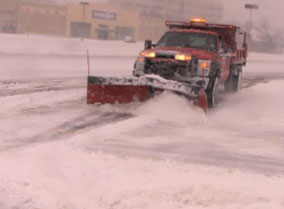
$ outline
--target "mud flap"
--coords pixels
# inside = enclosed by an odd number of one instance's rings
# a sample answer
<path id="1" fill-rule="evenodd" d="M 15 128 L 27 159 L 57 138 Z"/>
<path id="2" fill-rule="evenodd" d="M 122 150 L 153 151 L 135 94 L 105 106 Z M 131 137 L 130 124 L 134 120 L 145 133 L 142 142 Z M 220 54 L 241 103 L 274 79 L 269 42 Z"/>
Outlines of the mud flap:
<path id="1" fill-rule="evenodd" d="M 195 105 L 200 107 L 205 113 L 208 111 L 208 103 L 207 96 L 204 90 L 202 90 L 199 95 L 198 98 L 197 103 Z"/>

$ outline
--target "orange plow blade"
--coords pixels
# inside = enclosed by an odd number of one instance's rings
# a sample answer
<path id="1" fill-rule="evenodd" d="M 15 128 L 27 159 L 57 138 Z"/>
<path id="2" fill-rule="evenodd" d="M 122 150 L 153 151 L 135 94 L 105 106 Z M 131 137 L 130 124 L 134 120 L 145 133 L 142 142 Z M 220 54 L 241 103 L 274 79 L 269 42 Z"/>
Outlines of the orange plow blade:
<path id="1" fill-rule="evenodd" d="M 147 100 L 154 96 L 157 92 L 159 93 L 164 90 L 173 92 L 183 96 L 192 101 L 193 101 L 196 106 L 198 106 L 206 112 L 208 107 L 206 94 L 201 86 L 193 86 L 186 83 L 182 83 L 175 81 L 160 80 L 156 78 L 148 77 L 143 77 L 139 78 L 135 77 L 125 78 L 106 77 L 88 76 L 87 99 L 87 104 L 124 104 L 139 101 L 137 102 L 142 102 Z"/>
<path id="2" fill-rule="evenodd" d="M 90 83 L 89 85 L 88 83 L 87 99 L 87 103 L 90 104 L 98 103 L 103 104 L 112 104 L 119 103 L 121 104 L 130 103 L 134 101 L 144 101 L 150 98 L 151 96 L 150 91 L 150 87 L 148 86 L 140 86 L 118 85 L 106 85 L 94 84 Z"/>

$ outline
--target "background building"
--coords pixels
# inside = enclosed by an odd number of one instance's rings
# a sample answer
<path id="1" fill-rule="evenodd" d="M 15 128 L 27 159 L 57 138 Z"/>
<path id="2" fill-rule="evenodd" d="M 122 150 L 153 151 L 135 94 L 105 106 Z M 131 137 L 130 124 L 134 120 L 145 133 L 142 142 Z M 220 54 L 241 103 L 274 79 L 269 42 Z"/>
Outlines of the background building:
<path id="1" fill-rule="evenodd" d="M 188 21 L 192 17 L 201 17 L 205 18 L 210 22 L 220 21 L 222 17 L 223 8 L 221 3 L 217 3 L 213 0 L 153 0 L 108 0 L 109 3 L 127 9 L 138 12 L 139 14 L 139 34 L 138 38 L 142 40 L 145 39 L 150 39 L 157 40 L 166 29 L 164 25 L 166 19 L 175 20 L 183 20 Z"/>
<path id="2" fill-rule="evenodd" d="M 18 16 L 18 31 L 22 33 L 28 33 L 47 34 L 65 36 L 66 20 L 66 7 L 58 5 L 42 3 L 34 3 L 30 1 L 22 1 L 19 7 Z"/>
<path id="3" fill-rule="evenodd" d="M 193 0 L 142 0 L 144 1 L 138 0 L 107 0 L 110 4 L 136 11 L 142 16 L 148 16 L 163 19 L 185 20 L 187 20 L 193 16 L 201 16 L 210 20 L 215 21 L 221 19 L 223 10 L 221 3 L 218 3 L 213 0 L 197 0 L 199 1 Z"/>
<path id="4" fill-rule="evenodd" d="M 128 37 L 132 37 L 137 40 L 139 19 L 139 15 L 137 13 L 107 4 L 90 4 L 84 5 L 76 3 L 72 3 L 67 5 L 67 23 L 66 32 L 67 36 L 76 37 L 87 37 L 97 39 L 122 40 Z"/>
<path id="5" fill-rule="evenodd" d="M 15 33 L 17 32 L 18 10 L 18 5 L 19 1 L 17 0 L 0 0 L 0 30 L 1 32 L 10 33 Z"/>
<path id="6" fill-rule="evenodd" d="M 7 33 L 34 33 L 43 34 L 58 35 L 65 36 L 66 20 L 66 6 L 62 6 L 53 4 L 49 4 L 45 2 L 39 3 L 34 0 L 0 0 L 0 31 Z"/>
<path id="7" fill-rule="evenodd" d="M 204 17 L 210 22 L 219 22 L 222 15 L 222 5 L 212 0 L 139 0 L 84 0 L 85 4 L 83 5 L 81 0 L 4 0 L 0 0 L 0 20 L 1 32 L 35 33 L 76 37 L 85 37 L 97 39 L 124 40 L 126 37 L 137 40 L 141 40 L 150 39 L 156 42 L 167 29 L 165 25 L 165 19 L 189 21 L 190 17 Z M 104 3 L 95 3 L 98 1 Z"/>

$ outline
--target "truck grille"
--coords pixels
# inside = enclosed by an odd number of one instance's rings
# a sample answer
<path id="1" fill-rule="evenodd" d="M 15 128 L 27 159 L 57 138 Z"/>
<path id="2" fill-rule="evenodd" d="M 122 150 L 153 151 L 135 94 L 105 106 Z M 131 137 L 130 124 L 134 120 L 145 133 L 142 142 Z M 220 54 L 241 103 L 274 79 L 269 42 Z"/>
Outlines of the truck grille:
<path id="1" fill-rule="evenodd" d="M 167 79 L 174 79 L 175 75 L 179 74 L 177 75 L 183 76 L 187 74 L 190 70 L 190 66 L 187 66 L 187 64 L 185 62 L 181 63 L 176 62 L 167 60 L 160 60 L 162 58 L 159 58 L 159 60 L 150 60 L 146 64 L 144 72 L 147 74 L 156 74 L 161 76 Z"/>
<path id="2" fill-rule="evenodd" d="M 156 58 L 169 59 L 175 59 L 175 55 L 173 54 L 161 53 L 157 52 L 159 53 L 156 53 Z"/>
<path id="3" fill-rule="evenodd" d="M 196 58 L 194 56 L 193 58 L 190 62 L 186 61 L 176 61 L 173 54 L 162 54 L 158 53 L 160 54 L 156 54 L 156 58 L 152 58 L 148 59 L 145 60 L 144 73 L 147 74 L 156 74 L 167 79 L 175 80 L 184 79 L 195 76 L 196 75 L 197 63 L 198 63 Z"/>

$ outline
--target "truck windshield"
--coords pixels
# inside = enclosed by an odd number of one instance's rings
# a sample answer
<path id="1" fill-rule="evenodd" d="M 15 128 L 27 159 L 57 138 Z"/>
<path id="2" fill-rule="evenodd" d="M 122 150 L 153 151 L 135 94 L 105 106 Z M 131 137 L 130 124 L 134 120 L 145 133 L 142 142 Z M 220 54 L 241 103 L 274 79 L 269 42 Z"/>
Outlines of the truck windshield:
<path id="1" fill-rule="evenodd" d="M 202 49 L 212 51 L 212 52 L 217 50 L 217 39 L 215 35 L 199 33 L 187 32 L 167 32 L 161 39 L 157 44 L 157 46 L 179 47 Z"/>

